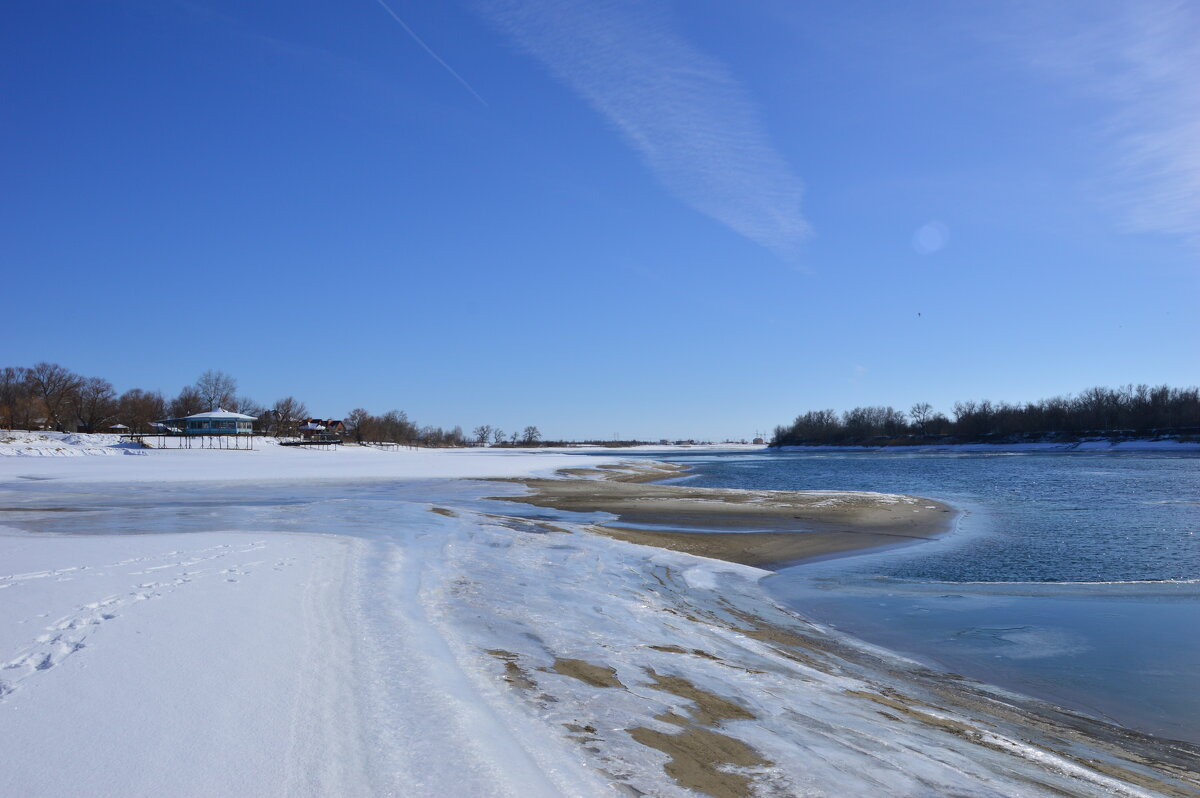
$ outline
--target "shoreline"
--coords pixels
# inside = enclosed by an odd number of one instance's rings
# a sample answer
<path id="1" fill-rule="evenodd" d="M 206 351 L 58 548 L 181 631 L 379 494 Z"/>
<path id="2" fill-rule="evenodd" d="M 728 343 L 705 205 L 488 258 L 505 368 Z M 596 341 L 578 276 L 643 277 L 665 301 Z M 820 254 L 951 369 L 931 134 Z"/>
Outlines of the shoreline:
<path id="1" fill-rule="evenodd" d="M 809 562 L 933 540 L 953 530 L 960 513 L 955 508 L 934 500 L 905 495 L 856 492 L 739 490 L 661 484 L 661 480 L 678 478 L 688 467 L 656 462 L 566 469 L 560 472 L 570 479 L 514 479 L 530 491 L 529 495 L 492 497 L 500 500 L 577 513 L 608 513 L 616 519 L 596 522 L 587 527 L 592 532 L 634 544 L 650 546 L 771 570 Z"/>
<path id="2" fill-rule="evenodd" d="M 885 721 L 910 723 L 967 741 L 981 750 L 1035 762 L 1047 755 L 1058 763 L 1050 767 L 1116 795 L 1187 795 L 1200 781 L 1200 745 L 1148 733 L 1075 708 L 922 663 L 892 649 L 823 626 L 766 595 L 724 593 L 709 600 L 687 590 L 692 580 L 672 576 L 669 567 L 662 588 L 679 590 L 680 603 L 672 613 L 718 630 L 725 629 L 747 636 L 781 656 L 829 674 L 855 674 L 874 684 L 870 690 L 845 689 L 844 695 L 871 704 Z M 579 530 L 620 541 L 769 570 L 930 540 L 955 529 L 963 513 L 941 502 L 910 496 L 830 491 L 796 492 L 686 488 L 665 484 L 689 468 L 668 463 L 623 463 L 591 469 L 570 469 L 572 479 L 518 479 L 502 481 L 526 484 L 532 495 L 489 498 L 572 512 L 604 512 L 617 516 L 614 521 L 572 524 Z M 787 531 L 714 532 L 632 528 L 621 524 L 648 522 L 665 526 L 683 519 L 688 526 L 714 529 L 775 523 Z M 660 748 L 718 768 L 721 758 L 678 735 L 680 746 Z M 925 510 L 906 522 L 903 535 L 880 533 L 877 528 L 898 522 L 896 509 Z M 711 659 L 710 651 L 650 645 L 653 649 Z M 1028 783 L 1035 793 L 1050 785 L 1036 777 Z M 687 785 L 704 792 L 713 782 L 700 780 Z M 666 552 L 648 557 L 649 563 L 659 562 Z M 818 504 L 832 498 L 840 500 L 824 507 Z M 1091 794 L 1081 783 L 1076 794 Z"/>

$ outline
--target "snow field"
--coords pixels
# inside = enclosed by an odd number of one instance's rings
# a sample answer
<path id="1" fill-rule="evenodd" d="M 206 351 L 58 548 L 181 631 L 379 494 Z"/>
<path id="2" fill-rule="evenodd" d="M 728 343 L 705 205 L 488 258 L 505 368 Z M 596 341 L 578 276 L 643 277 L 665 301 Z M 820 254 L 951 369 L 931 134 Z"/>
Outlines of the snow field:
<path id="1" fill-rule="evenodd" d="M 354 723 L 342 717 L 341 707 L 349 705 L 349 685 L 335 675 L 349 643 L 349 630 L 338 609 L 346 573 L 363 544 L 346 537 L 212 533 L 189 535 L 42 537 L 0 535 L 0 660 L 0 732 L 6 765 L 0 772 L 0 795 L 316 795 L 347 784 L 346 769 L 355 769 Z"/>
<path id="2" fill-rule="evenodd" d="M 119 436 L 0 431 L 0 482 L 23 480 L 62 480 L 74 483 L 171 483 L 225 480 L 396 479 L 511 477 L 551 475 L 559 469 L 579 465 L 581 456 L 557 450 L 482 449 L 413 449 L 385 450 L 353 445 L 320 450 L 279 446 L 272 438 L 255 438 L 255 450 L 142 449 L 119 443 Z M 603 463 L 603 457 L 589 456 L 588 464 Z"/>
<path id="3" fill-rule="evenodd" d="M 0 457 L 93 456 L 121 455 L 135 452 L 128 444 L 121 445 L 120 436 L 105 434 L 68 434 L 49 432 L 36 432 L 0 430 Z"/>

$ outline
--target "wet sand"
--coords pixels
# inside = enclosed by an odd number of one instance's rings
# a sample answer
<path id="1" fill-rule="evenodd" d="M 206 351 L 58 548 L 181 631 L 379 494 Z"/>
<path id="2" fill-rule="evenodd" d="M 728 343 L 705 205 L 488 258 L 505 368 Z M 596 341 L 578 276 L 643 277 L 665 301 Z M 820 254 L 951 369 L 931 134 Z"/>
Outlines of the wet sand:
<path id="1" fill-rule="evenodd" d="M 796 492 L 718 489 L 649 483 L 679 475 L 686 467 L 662 463 L 643 463 L 596 469 L 571 469 L 564 474 L 574 478 L 517 480 L 530 489 L 530 495 L 497 498 L 560 510 L 585 513 L 605 512 L 617 517 L 591 526 L 594 532 L 629 542 L 660 547 L 763 568 L 773 568 L 879 547 L 918 542 L 940 536 L 952 527 L 957 513 L 943 503 L 917 497 L 857 492 Z"/>

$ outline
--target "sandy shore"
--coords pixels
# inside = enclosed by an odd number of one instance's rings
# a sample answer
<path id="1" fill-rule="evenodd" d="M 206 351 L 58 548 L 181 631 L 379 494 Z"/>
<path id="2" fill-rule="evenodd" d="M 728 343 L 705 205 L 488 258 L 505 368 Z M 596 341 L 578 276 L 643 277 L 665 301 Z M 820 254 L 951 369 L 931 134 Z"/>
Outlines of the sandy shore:
<path id="1" fill-rule="evenodd" d="M 529 495 L 503 498 L 510 501 L 581 513 L 609 513 L 617 518 L 592 525 L 595 532 L 629 542 L 665 548 L 757 567 L 772 568 L 884 546 L 909 544 L 937 537 L 951 528 L 957 515 L 950 506 L 918 497 L 859 492 L 796 492 L 716 489 L 649 483 L 677 475 L 687 468 L 662 462 L 570 470 L 562 472 L 573 479 L 518 479 L 532 491 Z"/>

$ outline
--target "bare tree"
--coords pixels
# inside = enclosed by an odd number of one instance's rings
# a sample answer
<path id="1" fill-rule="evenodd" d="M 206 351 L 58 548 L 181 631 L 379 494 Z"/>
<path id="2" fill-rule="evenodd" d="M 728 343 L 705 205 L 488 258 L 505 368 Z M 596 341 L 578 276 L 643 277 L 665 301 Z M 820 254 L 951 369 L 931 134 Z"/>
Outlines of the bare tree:
<path id="1" fill-rule="evenodd" d="M 0 370 L 0 425 L 9 429 L 13 429 L 29 406 L 30 388 L 26 376 L 24 368 L 16 367 L 5 367 Z"/>
<path id="2" fill-rule="evenodd" d="M 475 428 L 472 433 L 476 441 L 478 446 L 485 446 L 491 437 L 493 430 L 492 426 L 484 424 Z"/>
<path id="3" fill-rule="evenodd" d="M 276 401 L 272 410 L 276 422 L 276 436 L 293 436 L 298 434 L 299 426 L 308 416 L 308 411 L 304 403 L 291 396 Z"/>
<path id="4" fill-rule="evenodd" d="M 523 431 L 521 437 L 521 443 L 527 446 L 534 446 L 541 440 L 542 436 L 540 432 L 536 426 L 527 426 Z"/>
<path id="5" fill-rule="evenodd" d="M 231 409 L 237 412 L 256 417 L 261 417 L 268 409 L 251 398 L 243 396 L 239 396 L 225 409 Z"/>
<path id="6" fill-rule="evenodd" d="M 185 386 L 175 398 L 169 403 L 169 413 L 172 418 L 182 418 L 211 408 L 205 407 L 203 398 L 194 386 Z"/>
<path id="7" fill-rule="evenodd" d="M 85 432 L 92 433 L 99 432 L 102 425 L 114 418 L 117 412 L 117 404 L 116 395 L 112 385 L 108 381 L 98 377 L 82 379 L 77 392 L 76 412 Z"/>
<path id="8" fill-rule="evenodd" d="M 136 388 L 128 391 L 121 395 L 118 401 L 118 420 L 135 432 L 148 432 L 154 422 L 161 420 L 166 416 L 166 402 L 159 392 L 148 392 Z"/>
<path id="9" fill-rule="evenodd" d="M 353 434 L 356 441 L 360 443 L 364 441 L 372 417 L 364 408 L 355 408 L 346 416 L 346 424 Z"/>
<path id="10" fill-rule="evenodd" d="M 410 421 L 404 411 L 392 409 L 378 419 L 379 436 L 384 440 L 400 443 L 413 443 L 421 434 L 414 423 Z"/>
<path id="11" fill-rule="evenodd" d="M 932 405 L 926 402 L 920 402 L 913 405 L 910 409 L 909 414 L 914 422 L 919 428 L 922 436 L 927 435 L 927 426 L 929 421 L 932 416 Z"/>
<path id="12" fill-rule="evenodd" d="M 499 446 L 505 442 L 505 434 L 502 429 L 497 427 L 492 432 L 492 442 L 494 446 Z"/>
<path id="13" fill-rule="evenodd" d="M 429 447 L 440 446 L 443 442 L 445 433 L 441 428 L 430 425 L 426 425 L 417 430 L 416 440 L 423 445 Z"/>
<path id="14" fill-rule="evenodd" d="M 71 404 L 75 394 L 81 383 L 80 377 L 62 366 L 45 362 L 41 362 L 26 371 L 26 375 L 31 391 L 42 404 L 49 422 L 55 429 L 62 431 L 72 409 Z"/>
<path id="15" fill-rule="evenodd" d="M 194 387 L 205 405 L 204 410 L 211 410 L 226 406 L 232 406 L 235 402 L 237 385 L 235 379 L 223 372 L 210 369 L 204 372 L 197 380 Z"/>

